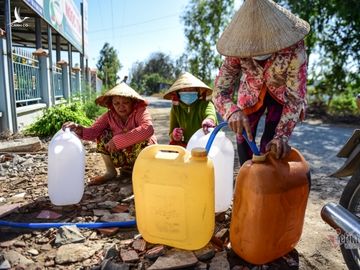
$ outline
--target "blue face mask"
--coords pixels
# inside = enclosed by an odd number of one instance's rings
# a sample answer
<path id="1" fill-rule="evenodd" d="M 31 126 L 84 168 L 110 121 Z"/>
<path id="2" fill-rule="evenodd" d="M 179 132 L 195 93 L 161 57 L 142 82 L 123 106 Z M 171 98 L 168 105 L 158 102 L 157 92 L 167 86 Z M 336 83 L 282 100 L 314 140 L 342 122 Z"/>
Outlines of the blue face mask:
<path id="1" fill-rule="evenodd" d="M 198 92 L 194 91 L 195 92 L 179 92 L 180 100 L 181 101 L 186 104 L 189 105 L 196 101 L 198 98 Z"/>

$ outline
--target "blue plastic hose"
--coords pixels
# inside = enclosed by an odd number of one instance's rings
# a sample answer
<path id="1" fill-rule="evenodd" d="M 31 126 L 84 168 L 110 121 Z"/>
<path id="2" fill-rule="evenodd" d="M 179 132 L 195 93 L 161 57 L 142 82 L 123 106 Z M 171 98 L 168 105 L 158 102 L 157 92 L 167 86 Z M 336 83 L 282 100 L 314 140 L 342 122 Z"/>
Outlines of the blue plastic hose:
<path id="1" fill-rule="evenodd" d="M 228 125 L 228 123 L 227 122 L 223 122 L 218 125 L 217 125 L 211 134 L 209 138 L 205 148 L 207 152 L 208 154 L 210 150 L 215 137 L 220 130 L 224 127 Z M 242 134 L 245 139 L 250 147 L 252 151 L 255 155 L 260 155 L 260 152 L 256 145 L 257 144 L 253 141 L 250 141 L 248 138 L 245 130 L 244 129 Z"/>
<path id="2" fill-rule="evenodd" d="M 125 228 L 132 227 L 136 226 L 136 222 L 135 220 L 131 221 L 117 222 L 108 222 L 86 223 L 23 223 L 7 221 L 1 221 L 0 219 L 0 227 L 10 227 L 19 228 L 38 229 L 59 228 L 59 227 L 64 226 L 75 225 L 79 228 L 94 229 L 103 228 L 116 227 Z"/>
<path id="3" fill-rule="evenodd" d="M 251 149 L 254 155 L 255 155 L 259 156 L 260 154 L 260 152 L 257 147 L 255 141 L 250 141 L 248 138 L 245 130 L 243 130 L 242 136 L 244 137 Z"/>
<path id="4" fill-rule="evenodd" d="M 215 138 L 215 137 L 220 130 L 224 127 L 228 125 L 228 123 L 227 122 L 223 122 L 221 123 L 215 127 L 215 128 L 212 133 L 211 133 L 207 143 L 205 147 L 205 148 L 207 152 L 208 153 L 209 153 L 213 142 Z"/>

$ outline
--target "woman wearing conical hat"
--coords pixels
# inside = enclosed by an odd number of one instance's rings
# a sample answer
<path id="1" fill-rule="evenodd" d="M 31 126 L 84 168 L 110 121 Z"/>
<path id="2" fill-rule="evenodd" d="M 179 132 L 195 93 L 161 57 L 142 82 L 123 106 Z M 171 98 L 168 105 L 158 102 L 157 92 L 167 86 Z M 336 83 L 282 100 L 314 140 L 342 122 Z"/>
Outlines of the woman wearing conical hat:
<path id="1" fill-rule="evenodd" d="M 164 95 L 165 99 L 173 100 L 173 104 L 170 113 L 170 128 L 169 132 L 170 140 L 170 144 L 179 145 L 186 147 L 188 142 L 191 137 L 198 129 L 203 128 L 204 133 L 208 133 L 208 129 L 215 126 L 217 123 L 217 118 L 215 108 L 213 102 L 205 99 L 211 94 L 213 90 L 200 80 L 188 72 L 183 72 Z"/>
<path id="2" fill-rule="evenodd" d="M 72 122 L 68 122 L 63 125 L 64 130 L 67 126 L 78 135 L 81 139 L 88 140 L 97 140 L 97 152 L 101 153 L 105 163 L 106 171 L 104 175 L 93 177 L 88 185 L 96 185 L 101 184 L 116 177 L 117 173 L 116 168 L 120 168 L 120 172 L 127 174 L 131 173 L 136 159 L 141 150 L 149 145 L 157 142 L 154 134 L 154 130 L 150 114 L 147 108 L 147 102 L 134 90 L 124 82 L 122 82 L 95 100 L 96 104 L 107 107 L 108 111 L 101 116 L 96 121 L 91 127 L 84 127 Z"/>
<path id="3" fill-rule="evenodd" d="M 245 130 L 249 139 L 253 140 L 256 136 L 257 126 L 261 116 L 265 114 L 265 128 L 261 137 L 260 147 L 262 152 L 273 151 L 277 158 L 284 158 L 290 149 L 288 140 L 297 122 L 303 119 L 306 101 L 307 58 L 303 40 L 310 30 L 309 24 L 271 0 L 245 0 L 243 4 L 221 36 L 217 43 L 217 51 L 226 57 L 216 78 L 213 99 L 215 106 L 224 119 L 229 122 L 229 126 L 237 135 L 237 140 L 239 159 L 241 164 L 252 157 L 252 152 L 242 136 L 242 131 Z M 237 100 L 234 104 L 233 94 L 237 94 Z"/>

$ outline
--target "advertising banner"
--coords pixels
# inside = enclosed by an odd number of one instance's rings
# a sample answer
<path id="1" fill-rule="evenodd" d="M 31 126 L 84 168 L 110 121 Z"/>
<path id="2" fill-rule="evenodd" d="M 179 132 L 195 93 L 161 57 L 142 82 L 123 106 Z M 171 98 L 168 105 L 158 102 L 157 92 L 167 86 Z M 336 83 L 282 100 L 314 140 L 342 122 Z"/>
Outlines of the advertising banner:
<path id="1" fill-rule="evenodd" d="M 65 38 L 79 51 L 82 53 L 82 22 L 81 15 L 73 0 L 24 0 L 24 2 L 46 21 Z"/>
<path id="2" fill-rule="evenodd" d="M 83 11 L 84 29 L 84 51 L 83 53 L 87 59 L 88 55 L 87 49 L 88 45 L 88 0 L 83 0 Z"/>

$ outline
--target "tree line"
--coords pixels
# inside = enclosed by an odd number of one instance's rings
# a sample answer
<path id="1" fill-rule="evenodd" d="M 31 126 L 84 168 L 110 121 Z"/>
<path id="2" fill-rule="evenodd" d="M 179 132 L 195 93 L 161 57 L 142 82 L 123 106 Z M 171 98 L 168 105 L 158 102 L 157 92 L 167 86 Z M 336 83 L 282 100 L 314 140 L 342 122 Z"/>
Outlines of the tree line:
<path id="1" fill-rule="evenodd" d="M 360 91 L 360 77 L 359 73 L 360 59 L 360 17 L 357 13 L 360 9 L 360 1 L 354 0 L 341 1 L 337 0 L 278 0 L 277 2 L 310 23 L 311 30 L 305 39 L 309 59 L 308 76 L 308 96 L 309 104 L 331 113 L 356 113 L 356 108 L 354 98 Z M 173 82 L 181 71 L 187 71 L 193 74 L 211 86 L 215 75 L 222 62 L 222 58 L 216 50 L 215 45 L 220 35 L 236 11 L 234 7 L 234 0 L 190 0 L 180 17 L 184 25 L 184 32 L 187 42 L 186 50 L 177 60 L 161 52 L 155 52 L 142 62 L 134 63 L 129 74 L 130 84 L 142 94 L 150 95 L 161 91 Z M 121 67 L 120 62 L 117 57 L 116 50 L 106 42 L 100 53 L 100 57 L 97 65 L 99 76 L 103 81 L 107 88 L 114 86 L 118 79 L 117 74 Z"/>

